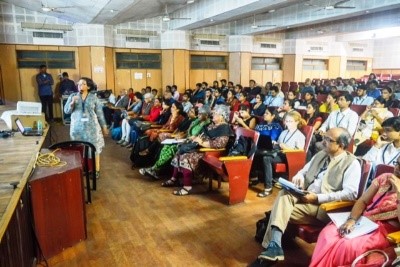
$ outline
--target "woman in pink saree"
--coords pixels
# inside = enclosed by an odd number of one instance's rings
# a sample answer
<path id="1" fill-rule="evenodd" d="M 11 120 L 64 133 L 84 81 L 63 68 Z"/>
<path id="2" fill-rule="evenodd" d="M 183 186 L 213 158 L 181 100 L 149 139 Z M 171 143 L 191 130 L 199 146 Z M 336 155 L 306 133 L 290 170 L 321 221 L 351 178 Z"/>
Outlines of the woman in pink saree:
<path id="1" fill-rule="evenodd" d="M 353 207 L 348 219 L 339 229 L 332 223 L 326 226 L 320 234 L 313 254 L 310 266 L 322 266 L 326 267 L 331 266 L 350 266 L 355 258 L 365 252 L 372 249 L 384 249 L 389 247 L 390 245 L 386 238 L 389 233 L 400 230 L 400 202 L 396 199 L 400 198 L 400 157 L 396 160 L 395 169 L 393 174 L 387 173 L 381 175 L 374 180 L 366 192 L 357 201 Z M 368 234 L 350 239 L 342 237 L 351 232 L 361 215 L 368 217 L 379 225 L 378 229 Z"/>

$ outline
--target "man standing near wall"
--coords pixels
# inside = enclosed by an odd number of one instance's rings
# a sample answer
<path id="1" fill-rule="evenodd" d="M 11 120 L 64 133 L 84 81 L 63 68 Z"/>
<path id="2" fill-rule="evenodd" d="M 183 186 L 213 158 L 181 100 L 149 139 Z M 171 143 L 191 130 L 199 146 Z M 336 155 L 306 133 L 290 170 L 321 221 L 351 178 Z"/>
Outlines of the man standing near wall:
<path id="1" fill-rule="evenodd" d="M 39 95 L 42 105 L 42 112 L 45 113 L 45 117 L 47 122 L 53 122 L 53 95 L 52 86 L 54 83 L 54 81 L 51 75 L 47 73 L 47 69 L 46 65 L 41 65 L 39 71 L 40 72 L 36 75 L 36 79 L 38 86 L 38 91 Z"/>

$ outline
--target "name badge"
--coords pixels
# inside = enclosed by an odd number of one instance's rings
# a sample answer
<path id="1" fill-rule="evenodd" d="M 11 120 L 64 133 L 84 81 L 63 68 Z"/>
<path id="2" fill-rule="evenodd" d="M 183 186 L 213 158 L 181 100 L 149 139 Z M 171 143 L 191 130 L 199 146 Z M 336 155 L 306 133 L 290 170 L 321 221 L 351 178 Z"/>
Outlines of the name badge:
<path id="1" fill-rule="evenodd" d="M 84 118 L 86 117 L 82 118 L 81 117 L 81 122 L 88 122 L 89 120 L 89 118 Z"/>

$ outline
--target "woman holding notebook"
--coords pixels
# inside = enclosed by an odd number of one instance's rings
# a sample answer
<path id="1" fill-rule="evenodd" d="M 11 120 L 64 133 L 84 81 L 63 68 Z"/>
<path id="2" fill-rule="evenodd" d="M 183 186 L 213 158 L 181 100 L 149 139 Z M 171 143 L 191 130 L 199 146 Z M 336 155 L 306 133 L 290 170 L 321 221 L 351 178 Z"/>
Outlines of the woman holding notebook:
<path id="1" fill-rule="evenodd" d="M 400 203 L 397 201 L 400 196 L 400 158 L 397 158 L 395 165 L 394 174 L 389 173 L 383 174 L 374 179 L 367 191 L 358 199 L 351 211 L 350 215 L 345 223 L 338 228 L 332 223 L 326 226 L 320 234 L 313 254 L 310 266 L 343 266 L 350 265 L 356 257 L 367 251 L 374 249 L 383 249 L 391 246 L 386 238 L 388 233 L 394 232 L 400 230 L 399 218 L 400 214 Z M 357 223 L 362 215 L 368 218 L 378 224 L 378 229 L 370 233 L 350 239 L 344 238 L 357 227 Z"/>

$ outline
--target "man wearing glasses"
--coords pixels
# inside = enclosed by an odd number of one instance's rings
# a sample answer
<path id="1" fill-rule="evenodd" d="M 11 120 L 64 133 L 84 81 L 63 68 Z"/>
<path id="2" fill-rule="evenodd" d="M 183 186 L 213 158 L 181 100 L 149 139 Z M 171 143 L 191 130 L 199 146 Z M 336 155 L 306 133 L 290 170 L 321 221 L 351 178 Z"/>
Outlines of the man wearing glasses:
<path id="1" fill-rule="evenodd" d="M 352 200 L 356 199 L 361 175 L 361 167 L 358 161 L 354 155 L 346 151 L 352 137 L 347 130 L 343 128 L 332 128 L 326 132 L 323 138 L 323 145 L 324 149 L 318 153 L 293 177 L 292 182 L 300 188 L 306 190 L 304 196 L 296 196 L 284 190 L 281 190 L 272 208 L 271 215 L 265 236 L 262 244 L 265 249 L 257 258 L 273 261 L 278 260 L 284 260 L 284 255 L 281 243 L 282 236 L 289 222 L 296 224 L 312 224 L 316 225 L 326 223 L 329 219 L 325 211 L 319 208 L 321 204 L 332 201 L 345 200 Z"/>

